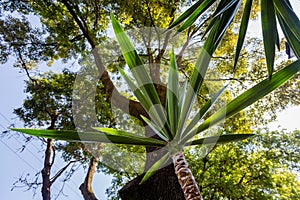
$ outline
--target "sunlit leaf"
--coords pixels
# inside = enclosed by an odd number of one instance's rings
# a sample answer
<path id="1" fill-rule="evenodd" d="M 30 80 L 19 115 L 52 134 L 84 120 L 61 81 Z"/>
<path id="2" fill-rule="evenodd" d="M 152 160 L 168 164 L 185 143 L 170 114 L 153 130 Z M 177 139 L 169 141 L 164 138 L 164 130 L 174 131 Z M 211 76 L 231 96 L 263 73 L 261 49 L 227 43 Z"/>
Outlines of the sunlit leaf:
<path id="1" fill-rule="evenodd" d="M 274 4 L 276 8 L 276 10 L 281 16 L 283 20 L 287 25 L 292 33 L 294 34 L 298 41 L 300 41 L 300 21 L 299 19 L 293 10 L 288 0 L 274 0 Z"/>
<path id="2" fill-rule="evenodd" d="M 118 67 L 118 69 L 120 73 L 125 80 L 129 87 L 145 109 L 145 110 L 149 110 L 152 105 L 152 103 L 150 99 L 145 97 L 140 89 L 135 84 L 131 79 L 124 71 L 123 69 Z"/>
<path id="3" fill-rule="evenodd" d="M 275 12 L 274 7 L 273 0 L 265 0 L 261 1 L 261 15 L 263 38 L 265 53 L 269 76 L 270 79 L 272 76 L 274 66 L 275 52 L 276 36 L 277 31 L 276 22 Z"/>
<path id="4" fill-rule="evenodd" d="M 181 32 L 188 28 L 192 25 L 193 25 L 193 24 L 201 14 L 205 12 L 215 1 L 216 0 L 207 0 L 203 1 L 199 7 L 194 11 L 184 23 L 178 30 L 178 32 Z"/>
<path id="5" fill-rule="evenodd" d="M 240 1 L 238 0 L 231 0 L 227 1 L 221 1 L 215 12 L 212 16 L 214 18 L 216 18 L 221 15 L 226 11 L 236 4 L 236 2 Z"/>
<path id="6" fill-rule="evenodd" d="M 185 20 L 201 5 L 204 0 L 200 0 L 198 1 L 194 4 L 182 14 L 167 28 L 170 29 L 171 29 L 179 24 Z"/>
<path id="7" fill-rule="evenodd" d="M 142 91 L 142 95 L 144 96 L 144 102 L 151 102 L 151 105 L 149 105 L 149 109 L 146 110 L 150 116 L 154 116 L 153 118 L 157 123 L 161 125 L 166 123 L 168 127 L 167 118 L 154 85 L 141 59 L 135 49 L 133 45 L 119 23 L 114 17 L 111 13 L 111 18 L 114 31 L 117 39 L 121 48 L 123 56 L 133 75 L 138 84 L 138 88 Z M 127 80 L 128 82 L 128 77 Z"/>
<path id="8" fill-rule="evenodd" d="M 108 133 L 98 132 L 87 132 L 67 131 L 49 130 L 27 129 L 21 129 L 13 128 L 15 129 L 10 129 L 15 131 L 20 132 L 39 137 L 49 138 L 58 140 L 62 140 L 76 142 L 101 142 L 105 143 L 124 144 L 132 145 L 153 146 L 162 147 L 166 145 L 166 143 L 162 141 L 151 138 L 148 138 L 134 135 L 123 132 L 112 132 Z"/>
<path id="9" fill-rule="evenodd" d="M 243 140 L 253 136 L 256 134 L 229 134 L 227 135 L 214 136 L 202 138 L 195 140 L 190 141 L 192 142 L 188 142 L 188 144 L 189 146 L 194 145 L 202 145 L 217 144 L 221 144 L 226 143 Z"/>
<path id="10" fill-rule="evenodd" d="M 169 136 L 163 132 L 163 128 L 161 128 L 156 125 L 148 119 L 146 117 L 142 116 L 141 117 L 149 126 L 159 137 L 165 141 L 169 141 L 168 140 L 173 138 L 169 138 Z"/>
<path id="11" fill-rule="evenodd" d="M 168 153 L 166 154 L 155 163 L 153 164 L 149 170 L 147 170 L 147 171 L 140 183 L 141 184 L 148 180 L 156 171 L 162 167 L 168 162 L 170 154 Z"/>
<path id="12" fill-rule="evenodd" d="M 150 77 L 145 67 L 143 62 L 136 51 L 133 45 L 126 34 L 123 30 L 121 26 L 111 13 L 111 18 L 114 31 L 117 39 L 121 48 L 123 56 L 133 75 L 139 86 L 143 92 L 145 96 L 147 96 L 152 101 L 154 105 L 157 104 L 161 104 L 157 93 Z"/>
<path id="13" fill-rule="evenodd" d="M 243 12 L 242 21 L 241 21 L 239 33 L 238 38 L 235 55 L 234 65 L 234 69 L 235 71 L 236 67 L 240 54 L 245 38 L 248 26 L 248 25 L 250 18 L 251 11 L 253 0 L 247 0 L 245 4 L 244 10 Z"/>
<path id="14" fill-rule="evenodd" d="M 179 110 L 178 100 L 179 94 L 179 80 L 178 69 L 174 52 L 173 50 L 170 59 L 171 60 L 169 74 L 167 89 L 167 109 L 168 119 L 170 126 L 173 137 L 176 133 L 177 128 L 178 124 Z"/>
<path id="15" fill-rule="evenodd" d="M 209 34 L 205 41 L 204 47 L 203 48 L 211 55 L 213 54 L 220 43 L 226 32 L 226 31 L 232 22 L 240 6 L 242 1 L 240 0 L 235 2 L 232 6 L 225 10 L 222 15 L 215 18 L 211 21 L 205 33 L 206 34 L 208 30 L 210 30 Z"/>
<path id="16" fill-rule="evenodd" d="M 177 133 L 175 138 L 178 139 L 178 137 L 180 137 L 181 132 L 191 111 L 194 101 L 203 82 L 211 57 L 204 49 L 202 49 L 197 60 L 190 82 L 190 83 L 187 84 L 186 94 L 182 97 L 184 97 L 182 106 L 179 120 Z"/>
<path id="17" fill-rule="evenodd" d="M 282 30 L 290 46 L 295 54 L 299 59 L 300 55 L 300 46 L 299 44 L 300 42 L 291 31 L 287 25 L 284 21 L 282 17 L 278 14 L 277 13 L 277 17 Z"/>

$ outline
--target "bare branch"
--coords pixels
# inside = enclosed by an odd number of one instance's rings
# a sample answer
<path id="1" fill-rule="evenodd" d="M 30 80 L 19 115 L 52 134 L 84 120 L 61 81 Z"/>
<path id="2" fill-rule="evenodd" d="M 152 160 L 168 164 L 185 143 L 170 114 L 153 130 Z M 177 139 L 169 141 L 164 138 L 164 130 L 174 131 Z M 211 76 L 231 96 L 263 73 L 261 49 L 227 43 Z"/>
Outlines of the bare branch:
<path id="1" fill-rule="evenodd" d="M 71 164 L 77 162 L 75 161 L 70 161 L 70 162 L 58 171 L 51 179 L 51 186 L 57 179 L 58 178 L 63 174 L 63 171 L 64 173 Z"/>

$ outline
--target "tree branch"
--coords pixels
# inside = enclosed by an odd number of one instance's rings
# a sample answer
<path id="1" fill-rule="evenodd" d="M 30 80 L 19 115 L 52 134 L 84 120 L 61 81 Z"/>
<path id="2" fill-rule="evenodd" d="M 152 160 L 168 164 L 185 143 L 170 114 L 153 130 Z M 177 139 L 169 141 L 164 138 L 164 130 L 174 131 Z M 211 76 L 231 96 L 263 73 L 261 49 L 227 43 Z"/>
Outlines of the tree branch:
<path id="1" fill-rule="evenodd" d="M 71 164 L 77 161 L 70 161 L 70 162 L 58 171 L 51 179 L 51 184 L 53 184 L 57 179 L 58 178 L 62 175 L 62 174 L 70 165 Z"/>
<path id="2" fill-rule="evenodd" d="M 23 58 L 21 52 L 19 48 L 17 51 L 17 54 L 21 62 L 21 64 L 26 73 L 27 77 L 33 82 L 37 82 L 36 81 L 34 78 L 33 79 L 29 73 L 26 63 Z"/>
<path id="3" fill-rule="evenodd" d="M 107 97 L 114 105 L 122 110 L 127 113 L 141 120 L 141 119 L 140 115 L 144 115 L 147 116 L 147 115 L 140 103 L 136 101 L 130 100 L 126 98 L 120 94 L 111 80 L 108 73 L 105 68 L 104 66 L 101 58 L 96 47 L 96 43 L 94 39 L 89 32 L 88 28 L 84 24 L 78 17 L 70 4 L 67 0 L 61 0 L 61 1 L 66 7 L 76 22 L 82 32 L 84 36 L 88 41 L 92 48 L 92 53 L 96 62 L 96 64 L 98 71 L 100 75 L 100 79 L 104 85 L 106 90 Z M 112 95 L 114 95 L 114 98 L 112 98 Z"/>
<path id="4" fill-rule="evenodd" d="M 89 168 L 86 176 L 84 182 L 80 185 L 79 189 L 80 189 L 83 196 L 85 200 L 97 200 L 97 199 L 93 191 L 92 186 L 92 182 L 94 174 L 95 174 L 98 161 L 95 157 L 92 157 L 90 161 Z"/>

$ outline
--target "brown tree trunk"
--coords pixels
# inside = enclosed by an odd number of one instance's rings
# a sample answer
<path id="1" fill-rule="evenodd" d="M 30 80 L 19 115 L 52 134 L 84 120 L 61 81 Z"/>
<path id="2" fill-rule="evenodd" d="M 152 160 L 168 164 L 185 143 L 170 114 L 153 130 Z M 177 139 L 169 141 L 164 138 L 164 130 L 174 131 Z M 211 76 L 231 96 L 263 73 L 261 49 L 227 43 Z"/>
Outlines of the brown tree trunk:
<path id="1" fill-rule="evenodd" d="M 82 195 L 84 199 L 85 200 L 97 200 L 97 199 L 93 191 L 92 186 L 92 182 L 94 174 L 95 174 L 98 161 L 95 157 L 92 157 L 91 161 L 90 159 L 90 162 L 87 174 L 84 181 L 80 186 L 79 188 L 81 191 Z"/>
<path id="2" fill-rule="evenodd" d="M 175 173 L 174 166 L 175 165 L 171 164 L 159 170 L 153 175 L 144 183 L 140 185 L 139 183 L 143 177 L 143 174 L 134 179 L 126 184 L 119 192 L 119 194 L 122 200 L 185 200 L 184 195 Z M 159 157 L 162 152 L 157 151 L 157 148 L 150 148 L 146 148 L 147 155 L 146 159 L 145 170 L 149 169 L 149 168 Z M 146 128 L 146 136 L 154 135 L 150 128 Z"/>
<path id="3" fill-rule="evenodd" d="M 53 165 L 55 154 L 53 154 L 53 157 L 51 162 L 51 157 L 53 149 L 53 140 L 51 139 L 47 139 L 47 146 L 45 151 L 44 166 L 41 172 L 42 174 L 42 187 L 41 191 L 43 199 L 44 200 L 50 200 L 51 198 L 51 194 L 50 196 L 52 182 L 50 177 L 52 165 Z M 49 127 L 46 129 L 50 130 L 54 130 L 55 124 L 56 121 L 58 117 L 58 113 L 57 112 L 52 115 L 49 113 L 46 111 L 49 115 L 51 118 L 51 123 Z"/>
<path id="4" fill-rule="evenodd" d="M 122 200 L 185 200 L 184 195 L 180 186 L 178 182 L 177 176 L 175 174 L 174 170 L 174 166 L 175 165 L 171 164 L 166 167 L 159 170 L 144 183 L 140 185 L 139 184 L 144 175 L 139 176 L 126 184 L 119 192 L 119 194 Z"/>
<path id="5" fill-rule="evenodd" d="M 185 159 L 184 152 L 182 151 L 177 153 L 172 157 L 174 166 L 175 166 L 175 173 L 177 176 L 182 189 L 186 200 L 202 200 L 202 199 L 198 186 L 190 169 L 189 169 L 187 161 Z"/>
<path id="6" fill-rule="evenodd" d="M 51 199 L 50 194 L 51 183 L 50 178 L 50 174 L 52 165 L 50 160 L 51 158 L 51 154 L 53 146 L 52 147 L 53 143 L 52 139 L 47 139 L 47 145 L 45 153 L 44 166 L 41 172 L 42 174 L 42 187 L 41 191 L 43 200 L 49 200 Z"/>

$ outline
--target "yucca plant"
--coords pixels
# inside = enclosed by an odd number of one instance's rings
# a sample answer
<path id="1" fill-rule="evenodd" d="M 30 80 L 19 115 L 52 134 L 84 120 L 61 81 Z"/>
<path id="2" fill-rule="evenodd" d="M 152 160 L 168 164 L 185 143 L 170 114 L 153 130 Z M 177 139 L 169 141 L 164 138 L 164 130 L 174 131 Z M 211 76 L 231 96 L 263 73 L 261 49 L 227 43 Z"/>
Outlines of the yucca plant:
<path id="1" fill-rule="evenodd" d="M 160 139 L 139 136 L 122 130 L 108 128 L 94 127 L 94 132 L 59 131 L 53 130 L 13 129 L 31 135 L 69 141 L 88 141 L 132 145 L 151 146 L 165 149 L 165 153 L 147 170 L 140 184 L 146 181 L 154 173 L 171 159 L 174 165 L 176 174 L 186 199 L 202 199 L 199 189 L 184 157 L 184 148 L 193 145 L 202 145 L 231 142 L 248 138 L 253 134 L 233 134 L 199 138 L 194 137 L 226 118 L 231 117 L 263 97 L 287 81 L 300 70 L 300 60 L 295 61 L 273 75 L 273 67 L 275 51 L 275 46 L 278 42 L 278 35 L 276 25 L 276 16 L 290 45 L 298 57 L 300 53 L 299 41 L 300 37 L 300 22 L 292 10 L 287 0 L 261 0 L 262 24 L 269 78 L 259 83 L 237 97 L 204 120 L 205 115 L 225 89 L 223 88 L 193 115 L 192 119 L 188 120 L 197 95 L 203 83 L 210 59 L 220 42 L 243 0 L 229 0 L 220 2 L 211 17 L 211 21 L 208 26 L 206 40 L 195 65 L 191 78 L 182 85 L 179 84 L 179 73 L 174 52 L 170 56 L 170 65 L 166 97 L 166 103 L 161 101 L 143 62 L 129 39 L 115 18 L 111 15 L 112 24 L 117 39 L 119 43 L 125 60 L 133 76 L 133 80 L 119 67 L 119 71 L 148 115 L 140 117 L 149 125 Z M 176 20 L 169 28 L 173 28 L 183 22 L 178 31 L 183 31 L 194 23 L 197 18 L 217 1 L 211 0 L 200 0 Z M 244 40 L 251 9 L 252 0 L 247 0 L 245 5 L 236 52 L 235 66 L 239 55 Z"/>

